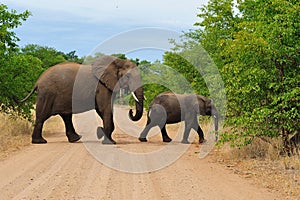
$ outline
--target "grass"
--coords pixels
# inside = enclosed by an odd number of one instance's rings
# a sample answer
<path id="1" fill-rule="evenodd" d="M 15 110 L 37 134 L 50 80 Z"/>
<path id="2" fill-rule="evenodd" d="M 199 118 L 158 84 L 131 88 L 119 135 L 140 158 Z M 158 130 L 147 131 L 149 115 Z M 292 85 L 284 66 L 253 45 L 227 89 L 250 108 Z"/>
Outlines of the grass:
<path id="1" fill-rule="evenodd" d="M 0 158 L 6 157 L 8 154 L 30 144 L 31 134 L 33 129 L 33 125 L 29 122 L 26 120 L 18 118 L 14 116 L 9 115 L 2 113 L 0 113 Z"/>
<path id="2" fill-rule="evenodd" d="M 253 143 L 243 148 L 232 148 L 227 145 L 219 148 L 217 160 L 235 173 L 252 180 L 263 187 L 267 188 L 271 190 L 280 191 L 288 199 L 296 199 L 300 198 L 300 155 L 295 155 L 290 157 L 281 155 L 280 141 L 278 139 L 274 139 L 267 142 L 264 140 L 258 138 L 253 141 Z"/>
<path id="3" fill-rule="evenodd" d="M 23 119 L 10 115 L 0 112 L 0 159 L 7 157 L 11 153 L 21 149 L 26 146 L 31 145 L 31 136 L 33 129 L 33 124 Z M 53 116 L 45 122 L 43 130 L 43 136 L 47 137 L 56 133 L 60 133 L 64 129 L 64 125 L 62 119 L 58 116 Z"/>

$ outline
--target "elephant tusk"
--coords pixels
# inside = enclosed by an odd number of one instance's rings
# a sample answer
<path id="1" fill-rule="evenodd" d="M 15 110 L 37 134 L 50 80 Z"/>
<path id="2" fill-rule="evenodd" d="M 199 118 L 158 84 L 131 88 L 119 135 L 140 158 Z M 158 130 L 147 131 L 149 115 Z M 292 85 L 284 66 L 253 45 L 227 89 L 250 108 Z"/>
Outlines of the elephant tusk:
<path id="1" fill-rule="evenodd" d="M 212 115 L 214 116 L 212 117 L 216 119 L 218 117 L 216 115 Z"/>
<path id="2" fill-rule="evenodd" d="M 135 100 L 135 101 L 139 102 L 139 101 L 135 94 L 133 93 L 135 92 L 131 92 Z"/>

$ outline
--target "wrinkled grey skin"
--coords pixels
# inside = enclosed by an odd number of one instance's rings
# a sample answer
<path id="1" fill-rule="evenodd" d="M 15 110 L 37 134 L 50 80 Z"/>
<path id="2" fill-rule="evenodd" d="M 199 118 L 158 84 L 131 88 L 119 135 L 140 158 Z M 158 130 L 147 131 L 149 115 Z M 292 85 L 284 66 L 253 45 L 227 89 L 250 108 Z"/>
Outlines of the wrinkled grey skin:
<path id="1" fill-rule="evenodd" d="M 168 135 L 166 131 L 166 124 L 170 124 L 177 123 L 183 121 L 185 122 L 185 128 L 182 143 L 189 143 L 188 139 L 191 128 L 198 132 L 199 138 L 199 143 L 203 143 L 205 141 L 202 129 L 198 124 L 197 115 L 209 116 L 213 116 L 215 119 L 215 131 L 218 132 L 218 115 L 217 111 L 215 107 L 210 99 L 199 95 L 189 94 L 175 94 L 170 92 L 166 92 L 160 94 L 154 98 L 155 99 L 151 102 L 147 116 L 147 124 L 145 128 L 141 133 L 139 139 L 142 142 L 147 142 L 146 138 L 148 133 L 151 128 L 155 126 L 159 126 L 161 130 L 162 137 L 164 142 L 171 142 L 172 140 Z"/>
<path id="2" fill-rule="evenodd" d="M 128 60 L 123 60 L 110 56 L 104 56 L 96 61 L 91 65 L 82 65 L 75 63 L 61 63 L 50 68 L 43 73 L 38 80 L 34 88 L 26 98 L 18 102 L 25 101 L 37 90 L 36 114 L 36 122 L 32 136 L 32 143 L 39 144 L 48 142 L 42 136 L 42 130 L 44 122 L 51 116 L 59 114 L 65 123 L 66 133 L 69 142 L 76 142 L 82 137 L 76 133 L 72 121 L 72 114 L 95 109 L 103 121 L 103 127 L 99 127 L 97 131 L 98 138 L 104 137 L 103 144 L 113 144 L 117 143 L 112 138 L 112 133 L 114 129 L 113 114 L 113 99 L 116 93 L 120 88 L 129 87 L 129 90 L 133 91 L 138 100 L 136 103 L 136 113 L 134 116 L 132 110 L 129 111 L 129 116 L 133 121 L 137 121 L 142 117 L 143 109 L 143 90 L 141 86 L 141 78 L 135 63 Z"/>

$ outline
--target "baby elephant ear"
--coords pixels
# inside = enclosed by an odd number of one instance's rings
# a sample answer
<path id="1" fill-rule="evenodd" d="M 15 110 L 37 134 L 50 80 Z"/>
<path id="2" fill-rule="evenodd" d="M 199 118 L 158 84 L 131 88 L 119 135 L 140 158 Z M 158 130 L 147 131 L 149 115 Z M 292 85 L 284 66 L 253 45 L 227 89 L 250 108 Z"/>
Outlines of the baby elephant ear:
<path id="1" fill-rule="evenodd" d="M 194 105 L 197 112 L 201 115 L 205 115 L 206 111 L 207 99 L 208 101 L 208 99 L 202 96 L 198 95 L 196 95 L 195 100 L 196 98 L 196 103 Z"/>

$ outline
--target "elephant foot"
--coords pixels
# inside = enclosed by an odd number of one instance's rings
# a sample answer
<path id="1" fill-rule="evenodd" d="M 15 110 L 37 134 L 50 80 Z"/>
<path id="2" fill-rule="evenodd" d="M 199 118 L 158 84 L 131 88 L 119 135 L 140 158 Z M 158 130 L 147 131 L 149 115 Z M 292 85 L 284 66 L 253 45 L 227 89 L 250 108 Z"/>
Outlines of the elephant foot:
<path id="1" fill-rule="evenodd" d="M 100 140 L 104 135 L 103 127 L 98 127 L 97 130 L 97 138 Z"/>
<path id="2" fill-rule="evenodd" d="M 199 143 L 202 144 L 207 142 L 207 140 L 203 138 L 204 139 L 199 139 Z"/>
<path id="3" fill-rule="evenodd" d="M 102 144 L 111 144 L 109 145 L 113 144 L 117 144 L 116 143 L 113 139 L 109 139 L 105 138 L 102 142 Z"/>
<path id="4" fill-rule="evenodd" d="M 181 143 L 186 144 L 190 144 L 190 142 L 188 140 L 184 139 L 181 141 Z"/>
<path id="5" fill-rule="evenodd" d="M 82 137 L 83 136 L 76 134 L 78 133 L 72 133 L 67 135 L 68 139 L 69 142 L 72 143 L 79 141 Z"/>
<path id="6" fill-rule="evenodd" d="M 172 141 L 172 139 L 168 137 L 169 138 L 163 138 L 163 142 L 167 142 L 168 143 Z"/>
<path id="7" fill-rule="evenodd" d="M 47 139 L 46 141 L 45 139 L 41 137 L 42 138 L 32 138 L 32 144 L 46 144 L 47 143 Z"/>
<path id="8" fill-rule="evenodd" d="M 146 138 L 142 138 L 140 137 L 138 138 L 140 142 L 147 142 L 147 139 Z"/>

